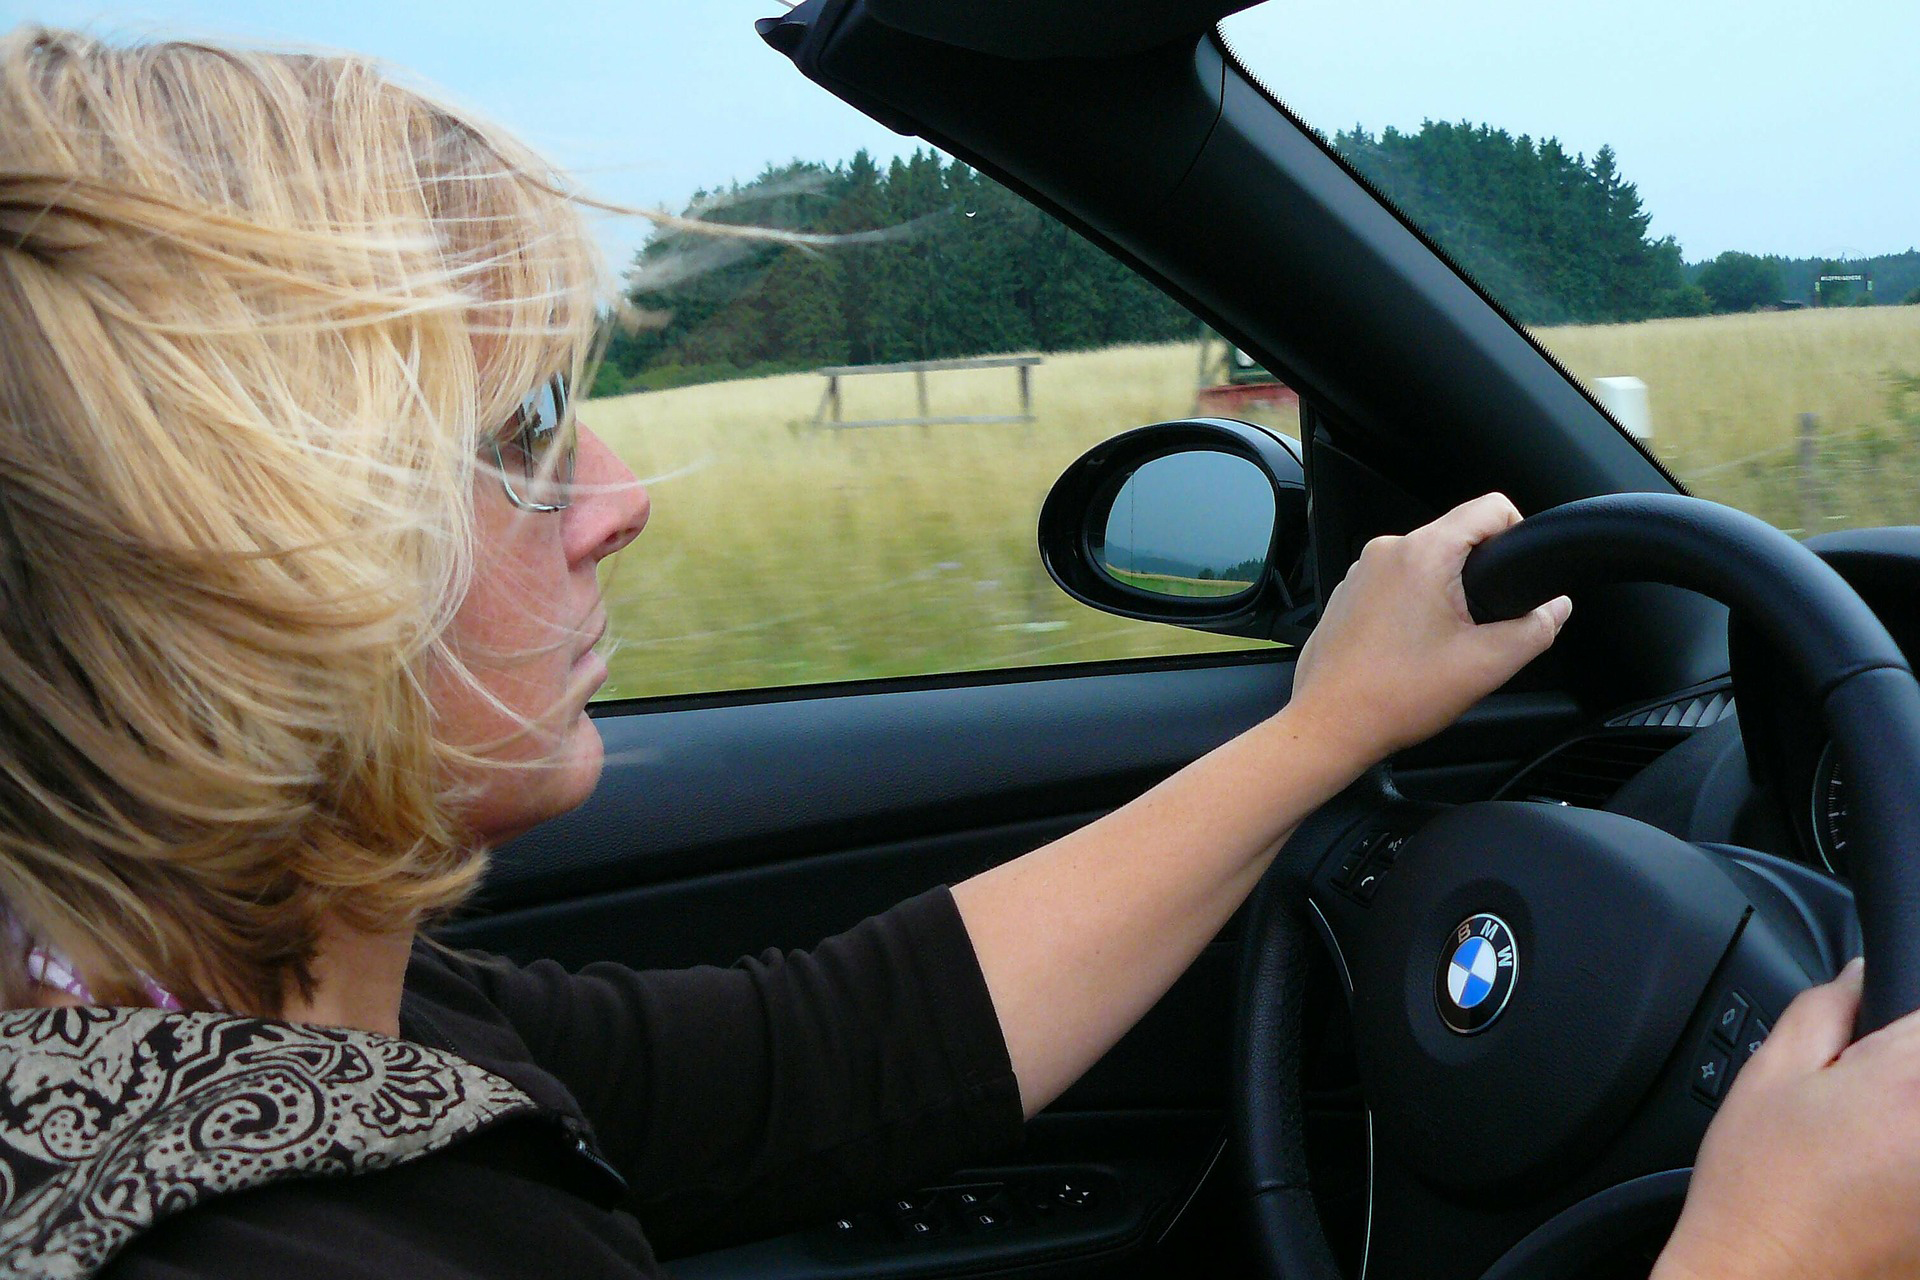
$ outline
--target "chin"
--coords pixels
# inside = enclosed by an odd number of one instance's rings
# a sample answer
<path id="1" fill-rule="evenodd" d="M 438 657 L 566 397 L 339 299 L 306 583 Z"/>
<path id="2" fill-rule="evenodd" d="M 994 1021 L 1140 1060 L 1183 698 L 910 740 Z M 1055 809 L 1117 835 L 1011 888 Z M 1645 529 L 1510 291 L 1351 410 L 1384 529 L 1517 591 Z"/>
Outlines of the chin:
<path id="1" fill-rule="evenodd" d="M 583 709 L 564 744 L 564 760 L 559 766 L 563 794 L 558 802 L 560 807 L 551 816 L 556 817 L 577 807 L 590 798 L 597 786 L 604 767 L 604 744 L 597 725 Z"/>
<path id="2" fill-rule="evenodd" d="M 604 766 L 604 747 L 597 726 L 583 710 L 555 752 L 542 762 L 500 770 L 475 805 L 473 828 L 478 838 L 491 847 L 499 846 L 548 821 L 574 810 L 592 795 Z"/>

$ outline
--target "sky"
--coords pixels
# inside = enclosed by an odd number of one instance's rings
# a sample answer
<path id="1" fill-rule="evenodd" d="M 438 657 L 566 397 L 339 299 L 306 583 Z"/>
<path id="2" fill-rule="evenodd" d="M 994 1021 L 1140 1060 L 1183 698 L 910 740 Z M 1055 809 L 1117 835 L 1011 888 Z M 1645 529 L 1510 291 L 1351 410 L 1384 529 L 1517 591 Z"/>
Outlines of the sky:
<path id="1" fill-rule="evenodd" d="M 1534 137 L 1551 136 L 1589 156 L 1603 144 L 1614 147 L 1622 174 L 1637 184 L 1656 236 L 1673 235 L 1692 261 L 1733 249 L 1790 256 L 1862 256 L 1920 247 L 1920 27 L 1917 0 L 1782 0 L 1479 0 L 1463 7 L 1424 0 L 1355 0 L 1339 5 L 1274 0 L 1227 20 L 1227 38 L 1246 63 L 1304 119 L 1328 131 L 1357 124 L 1417 128 L 1423 118 L 1485 122 Z"/>
<path id="2" fill-rule="evenodd" d="M 1271 546 L 1276 506 L 1271 484 L 1256 464 L 1237 456 L 1213 450 L 1159 457 L 1140 468 L 1116 496 L 1104 535 L 1107 543 L 1139 555 L 1184 560 L 1194 568 L 1228 569 L 1250 560 L 1265 559 Z M 1195 511 L 1207 511 L 1208 518 L 1199 522 L 1192 518 Z"/>
<path id="3" fill-rule="evenodd" d="M 1920 246 L 1920 78 L 1911 65 L 1920 37 L 1917 0 L 1613 0 L 1541 5 L 1538 0 L 1485 0 L 1469 6 L 1434 5 L 1430 0 L 1269 1 L 1225 24 L 1232 45 L 1276 94 L 1317 127 L 1417 128 L 1423 118 L 1482 121 L 1588 152 L 1610 143 L 1653 216 L 1652 234 L 1676 236 L 1691 261 L 1733 248 L 1795 256 L 1858 256 Z M 753 34 L 752 19 L 780 11 L 779 0 L 464 0 L 459 6 L 370 0 L 288 3 L 265 0 L 0 0 L 0 28 L 28 20 L 139 35 L 191 34 L 353 49 L 385 58 L 518 132 L 609 200 L 678 210 L 697 189 L 751 178 L 771 162 L 846 159 L 862 146 L 886 158 L 914 147 L 802 78 Z M 605 222 L 600 236 L 614 262 L 623 264 L 647 233 L 637 219 Z"/>

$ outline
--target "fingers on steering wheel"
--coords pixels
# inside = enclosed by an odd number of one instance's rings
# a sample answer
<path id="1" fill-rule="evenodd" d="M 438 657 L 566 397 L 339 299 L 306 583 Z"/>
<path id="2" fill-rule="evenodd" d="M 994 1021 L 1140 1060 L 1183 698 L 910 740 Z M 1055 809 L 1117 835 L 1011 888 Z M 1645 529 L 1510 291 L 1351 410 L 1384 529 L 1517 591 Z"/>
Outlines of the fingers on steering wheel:
<path id="1" fill-rule="evenodd" d="M 1500 635 L 1512 652 L 1514 658 L 1521 662 L 1527 661 L 1545 651 L 1553 642 L 1570 615 L 1572 604 L 1570 597 L 1562 595 L 1547 602 L 1519 618 L 1482 624 L 1482 630 Z"/>
<path id="2" fill-rule="evenodd" d="M 1457 550 L 1461 558 L 1474 547 L 1520 522 L 1521 514 L 1512 502 L 1503 494 L 1494 491 L 1457 506 L 1429 526 L 1437 533 L 1443 532 L 1450 551 Z"/>
<path id="3" fill-rule="evenodd" d="M 1849 1047 L 1861 997 L 1864 966 L 1856 957 L 1832 981 L 1803 991 L 1787 1008 L 1746 1070 L 1763 1079 L 1809 1073 L 1831 1064 Z"/>

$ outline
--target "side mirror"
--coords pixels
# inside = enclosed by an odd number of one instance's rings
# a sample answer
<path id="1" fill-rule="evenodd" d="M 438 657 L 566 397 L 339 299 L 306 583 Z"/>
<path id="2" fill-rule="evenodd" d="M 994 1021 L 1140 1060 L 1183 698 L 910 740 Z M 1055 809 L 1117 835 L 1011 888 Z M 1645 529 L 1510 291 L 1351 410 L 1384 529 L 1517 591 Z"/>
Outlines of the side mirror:
<path id="1" fill-rule="evenodd" d="M 1056 583 L 1075 599 L 1108 613 L 1230 635 L 1297 642 L 1304 638 L 1316 607 L 1308 540 L 1304 471 L 1297 443 L 1262 426 L 1225 419 L 1193 419 L 1145 426 L 1101 443 L 1067 468 L 1049 493 L 1039 519 L 1041 560 Z"/>

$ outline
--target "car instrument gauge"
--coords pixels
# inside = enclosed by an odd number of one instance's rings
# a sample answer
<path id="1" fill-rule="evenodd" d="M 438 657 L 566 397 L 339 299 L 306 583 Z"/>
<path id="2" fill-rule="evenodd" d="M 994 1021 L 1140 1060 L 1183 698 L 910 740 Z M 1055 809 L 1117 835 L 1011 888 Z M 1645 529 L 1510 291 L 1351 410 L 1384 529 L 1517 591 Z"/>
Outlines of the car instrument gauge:
<path id="1" fill-rule="evenodd" d="M 1835 755 L 1833 744 L 1829 742 L 1823 750 L 1815 771 L 1811 800 L 1813 825 L 1818 851 L 1828 870 L 1842 877 L 1848 873 L 1847 808 L 1844 784 Z"/>

